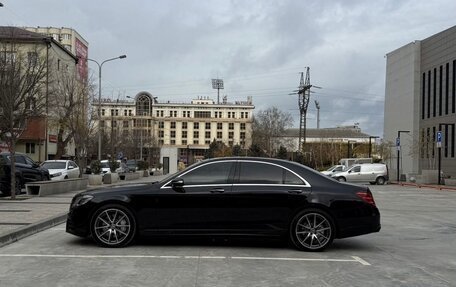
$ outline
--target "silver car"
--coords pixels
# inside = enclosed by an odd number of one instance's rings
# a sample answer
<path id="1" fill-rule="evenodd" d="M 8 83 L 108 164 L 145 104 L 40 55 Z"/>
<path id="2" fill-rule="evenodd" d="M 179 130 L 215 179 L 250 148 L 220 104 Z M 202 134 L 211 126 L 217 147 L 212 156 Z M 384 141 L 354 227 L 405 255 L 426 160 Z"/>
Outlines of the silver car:
<path id="1" fill-rule="evenodd" d="M 388 169 L 386 165 L 378 163 L 372 164 L 366 163 L 364 164 L 356 164 L 351 167 L 346 171 L 337 173 L 332 175 L 332 177 L 339 181 L 356 182 L 360 183 L 364 183 L 368 182 L 374 184 L 383 185 L 388 179 Z"/>

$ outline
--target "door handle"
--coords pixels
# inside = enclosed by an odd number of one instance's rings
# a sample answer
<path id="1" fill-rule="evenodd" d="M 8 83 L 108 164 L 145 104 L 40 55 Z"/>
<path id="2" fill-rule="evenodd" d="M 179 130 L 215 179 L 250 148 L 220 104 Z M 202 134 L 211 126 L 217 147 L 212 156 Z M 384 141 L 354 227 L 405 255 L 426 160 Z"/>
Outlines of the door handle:
<path id="1" fill-rule="evenodd" d="M 223 193 L 224 192 L 224 188 L 215 188 L 209 191 L 212 193 Z"/>
<path id="2" fill-rule="evenodd" d="M 287 191 L 289 192 L 287 193 L 296 194 L 301 194 L 303 191 L 300 189 L 292 189 Z"/>

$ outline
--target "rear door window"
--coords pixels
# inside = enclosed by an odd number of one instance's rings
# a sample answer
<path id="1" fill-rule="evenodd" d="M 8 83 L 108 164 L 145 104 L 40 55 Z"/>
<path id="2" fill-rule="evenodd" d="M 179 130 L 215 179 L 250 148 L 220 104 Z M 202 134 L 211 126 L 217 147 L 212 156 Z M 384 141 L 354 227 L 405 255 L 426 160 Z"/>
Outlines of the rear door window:
<path id="1" fill-rule="evenodd" d="M 278 166 L 268 164 L 255 162 L 240 162 L 239 183 L 244 184 L 283 184 L 283 169 Z"/>
<path id="2" fill-rule="evenodd" d="M 229 177 L 234 164 L 234 162 L 218 162 L 216 163 L 210 163 L 197 168 L 181 176 L 184 181 L 184 186 L 193 185 L 204 185 L 225 184 L 229 184 Z"/>

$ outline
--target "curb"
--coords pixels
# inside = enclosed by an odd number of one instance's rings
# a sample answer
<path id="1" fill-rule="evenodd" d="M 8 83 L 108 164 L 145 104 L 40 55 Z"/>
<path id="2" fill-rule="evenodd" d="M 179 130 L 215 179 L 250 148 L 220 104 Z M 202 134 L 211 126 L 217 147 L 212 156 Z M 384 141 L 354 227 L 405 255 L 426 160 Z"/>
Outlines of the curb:
<path id="1" fill-rule="evenodd" d="M 439 185 L 421 184 L 405 182 L 392 182 L 392 184 L 395 184 L 401 186 L 409 186 L 419 188 L 430 188 L 440 190 L 456 191 L 456 187 L 451 186 Z"/>
<path id="2" fill-rule="evenodd" d="M 0 234 L 0 248 L 4 246 L 12 243 L 29 236 L 50 228 L 60 224 L 66 221 L 67 217 L 67 212 L 60 214 L 31 224 L 12 231 Z"/>

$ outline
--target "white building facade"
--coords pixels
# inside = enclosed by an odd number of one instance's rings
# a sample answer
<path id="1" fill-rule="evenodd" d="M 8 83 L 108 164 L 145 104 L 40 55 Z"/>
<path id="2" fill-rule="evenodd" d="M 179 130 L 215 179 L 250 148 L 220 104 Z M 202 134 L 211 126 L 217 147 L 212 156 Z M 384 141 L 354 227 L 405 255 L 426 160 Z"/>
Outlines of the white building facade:
<path id="1" fill-rule="evenodd" d="M 200 98 L 193 100 L 189 103 L 182 103 L 160 102 L 148 92 L 140 92 L 133 99 L 126 101 L 112 101 L 102 100 L 100 105 L 101 111 L 101 120 L 100 125 L 105 134 L 115 134 L 119 139 L 118 141 L 127 139 L 131 140 L 136 148 L 134 155 L 138 156 L 138 149 L 142 158 L 151 160 L 150 149 L 164 148 L 168 151 L 173 148 L 177 148 L 178 160 L 187 164 L 203 159 L 206 151 L 212 141 L 220 141 L 228 146 L 239 145 L 243 148 L 248 148 L 251 144 L 252 127 L 254 106 L 250 97 L 245 101 L 232 103 L 225 101 L 219 104 L 208 98 Z M 127 152 L 118 148 L 112 152 L 118 156 Z M 94 106 L 98 107 L 98 102 L 94 102 Z M 107 153 L 106 149 L 103 153 Z"/>
<path id="2" fill-rule="evenodd" d="M 398 160 L 400 173 L 407 178 L 420 174 L 425 170 L 433 170 L 438 168 L 438 162 L 437 131 L 442 131 L 441 154 L 441 167 L 445 174 L 456 178 L 455 136 L 456 112 L 455 88 L 456 51 L 456 26 L 420 41 L 415 41 L 387 54 L 385 101 L 384 140 L 391 142 L 392 155 L 394 153 L 396 163 L 390 170 L 396 175 Z M 397 154 L 396 140 L 400 134 L 400 153 L 398 159 Z"/>

